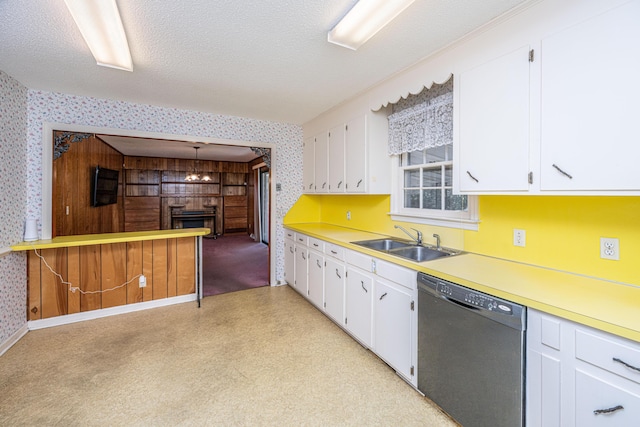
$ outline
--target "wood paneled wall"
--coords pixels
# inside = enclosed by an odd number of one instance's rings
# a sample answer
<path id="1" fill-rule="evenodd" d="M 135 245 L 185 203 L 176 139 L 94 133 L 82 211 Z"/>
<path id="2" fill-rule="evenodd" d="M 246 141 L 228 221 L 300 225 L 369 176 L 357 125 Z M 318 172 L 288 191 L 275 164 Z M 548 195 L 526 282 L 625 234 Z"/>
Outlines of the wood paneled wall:
<path id="1" fill-rule="evenodd" d="M 196 266 L 195 237 L 152 240 L 144 241 L 37 250 L 51 267 L 74 286 L 87 293 L 69 291 L 70 286 L 62 283 L 60 279 L 52 273 L 35 251 L 29 251 L 28 260 L 28 320 L 35 320 L 111 307 L 195 293 L 196 282 Z M 139 274 L 145 274 L 147 285 L 143 288 L 139 288 Z M 121 287 L 127 280 L 132 282 Z"/>
<path id="2" fill-rule="evenodd" d="M 119 181 L 118 200 L 117 204 L 97 207 L 91 207 L 91 192 L 92 168 L 98 165 L 110 169 L 122 171 L 123 155 L 94 136 L 79 142 L 68 143 L 68 150 L 57 159 L 53 160 L 53 213 L 52 211 L 54 237 L 59 236 L 117 232 L 124 231 L 124 214 L 122 192 L 123 173 L 120 173 Z"/>

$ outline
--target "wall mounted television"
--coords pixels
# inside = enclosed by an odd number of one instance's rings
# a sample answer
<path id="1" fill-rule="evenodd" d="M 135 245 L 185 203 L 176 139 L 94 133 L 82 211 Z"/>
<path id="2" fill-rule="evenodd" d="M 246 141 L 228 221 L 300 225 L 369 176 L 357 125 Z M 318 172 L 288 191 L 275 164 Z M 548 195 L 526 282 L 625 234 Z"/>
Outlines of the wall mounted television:
<path id="1" fill-rule="evenodd" d="M 96 207 L 117 203 L 118 185 L 119 171 L 103 168 L 97 166 L 93 169 L 91 185 L 91 206 Z"/>

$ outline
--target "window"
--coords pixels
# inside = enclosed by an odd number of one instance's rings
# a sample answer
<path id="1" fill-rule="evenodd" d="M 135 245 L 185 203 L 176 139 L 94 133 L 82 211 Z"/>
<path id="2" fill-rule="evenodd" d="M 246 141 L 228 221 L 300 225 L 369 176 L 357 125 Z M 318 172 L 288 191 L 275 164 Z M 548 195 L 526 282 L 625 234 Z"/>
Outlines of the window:
<path id="1" fill-rule="evenodd" d="M 452 128 L 452 80 L 442 85 L 435 85 L 430 89 L 401 101 L 394 106 L 393 114 L 389 117 L 390 129 L 390 141 L 389 152 L 396 155 L 398 167 L 394 178 L 396 182 L 392 194 L 392 218 L 396 220 L 467 229 L 477 229 L 477 198 L 473 196 L 457 195 L 453 194 L 453 179 L 454 173 Z"/>

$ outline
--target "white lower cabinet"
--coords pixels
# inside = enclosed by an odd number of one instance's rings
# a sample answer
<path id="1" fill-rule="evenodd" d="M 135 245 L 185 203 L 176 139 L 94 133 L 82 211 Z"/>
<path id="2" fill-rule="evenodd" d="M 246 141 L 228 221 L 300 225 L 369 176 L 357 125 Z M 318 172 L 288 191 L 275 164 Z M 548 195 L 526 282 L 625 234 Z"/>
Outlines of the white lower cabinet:
<path id="1" fill-rule="evenodd" d="M 413 337 L 415 332 L 412 322 L 412 312 L 414 304 L 414 298 L 411 291 L 401 286 L 378 278 L 375 282 L 374 307 L 374 322 L 373 326 L 374 332 L 374 349 L 376 353 L 399 373 L 411 381 L 414 377 L 414 369 L 415 363 L 412 352 Z"/>
<path id="2" fill-rule="evenodd" d="M 288 285 L 294 286 L 295 274 L 295 244 L 293 239 L 285 238 L 284 247 L 285 251 L 284 262 L 285 264 L 284 279 Z"/>
<path id="3" fill-rule="evenodd" d="M 328 257 L 325 261 L 325 300 L 324 306 L 326 314 L 339 324 L 344 326 L 344 311 L 346 271 L 344 262 Z"/>
<path id="4" fill-rule="evenodd" d="M 372 307 L 373 285 L 373 275 L 357 268 L 348 265 L 346 285 L 345 306 L 345 327 L 352 335 L 368 348 L 370 348 L 372 343 Z"/>
<path id="5" fill-rule="evenodd" d="M 529 309 L 528 314 L 527 349 L 527 426 L 587 426 L 637 426 L 640 419 L 640 343 L 628 340 L 544 313 Z"/>
<path id="6" fill-rule="evenodd" d="M 305 244 L 297 243 L 295 245 L 295 255 L 294 288 L 305 297 L 307 297 L 308 277 L 308 249 Z"/>
<path id="7" fill-rule="evenodd" d="M 311 250 L 310 249 L 308 259 L 308 279 L 307 298 L 318 308 L 323 309 L 324 293 L 324 273 L 325 269 L 324 264 L 324 257 L 321 253 Z"/>

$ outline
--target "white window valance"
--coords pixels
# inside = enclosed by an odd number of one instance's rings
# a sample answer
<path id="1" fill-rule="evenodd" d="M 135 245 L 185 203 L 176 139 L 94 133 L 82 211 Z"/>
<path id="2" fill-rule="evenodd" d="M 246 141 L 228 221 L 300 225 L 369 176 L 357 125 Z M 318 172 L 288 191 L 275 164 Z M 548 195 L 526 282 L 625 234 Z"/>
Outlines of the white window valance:
<path id="1" fill-rule="evenodd" d="M 388 130 L 389 138 L 388 151 L 389 155 L 397 155 L 453 143 L 453 94 L 449 92 L 430 100 L 391 114 L 388 118 L 389 123 Z"/>

